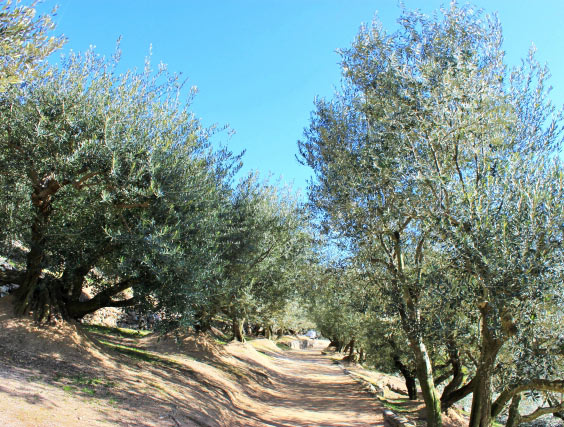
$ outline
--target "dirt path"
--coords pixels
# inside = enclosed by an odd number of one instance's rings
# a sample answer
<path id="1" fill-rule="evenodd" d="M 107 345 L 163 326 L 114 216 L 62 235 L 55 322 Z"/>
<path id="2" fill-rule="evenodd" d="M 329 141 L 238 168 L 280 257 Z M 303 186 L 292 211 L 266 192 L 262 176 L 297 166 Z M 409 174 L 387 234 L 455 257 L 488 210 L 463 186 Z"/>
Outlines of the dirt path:
<path id="1" fill-rule="evenodd" d="M 233 342 L 226 345 L 217 344 L 210 338 L 188 336 L 177 345 L 157 337 L 123 336 L 109 330 L 86 334 L 76 332 L 75 326 L 39 327 L 29 320 L 14 318 L 0 312 L 0 426 L 35 427 L 111 426 L 144 427 L 216 427 L 383 426 L 382 409 L 379 403 L 327 356 L 323 356 L 320 349 L 282 351 L 272 341 L 260 339 L 244 344 Z"/>
<path id="2" fill-rule="evenodd" d="M 320 354 L 320 350 L 301 350 L 288 352 L 274 356 L 276 363 L 281 375 L 277 382 L 276 391 L 264 401 L 272 408 L 260 417 L 269 425 L 282 426 L 383 426 L 382 407 L 374 397 L 362 390 L 360 386 L 327 357 Z"/>

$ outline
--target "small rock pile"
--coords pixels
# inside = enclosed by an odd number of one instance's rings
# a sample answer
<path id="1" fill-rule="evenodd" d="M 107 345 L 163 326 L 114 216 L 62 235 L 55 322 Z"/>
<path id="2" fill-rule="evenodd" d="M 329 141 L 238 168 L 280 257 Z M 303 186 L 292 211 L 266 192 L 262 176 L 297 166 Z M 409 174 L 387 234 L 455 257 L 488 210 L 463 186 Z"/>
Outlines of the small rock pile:
<path id="1" fill-rule="evenodd" d="M 0 273 L 15 273 L 16 269 L 11 265 L 5 257 L 0 257 Z M 14 283 L 7 283 L 7 284 L 0 286 L 0 298 L 7 295 L 19 287 L 19 285 Z"/>

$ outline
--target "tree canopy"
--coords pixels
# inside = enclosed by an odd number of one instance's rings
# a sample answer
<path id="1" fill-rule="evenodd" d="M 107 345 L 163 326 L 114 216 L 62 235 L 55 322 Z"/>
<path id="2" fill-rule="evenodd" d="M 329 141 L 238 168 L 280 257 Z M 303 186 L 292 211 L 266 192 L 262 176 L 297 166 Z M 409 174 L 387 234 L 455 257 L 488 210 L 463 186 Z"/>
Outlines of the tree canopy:
<path id="1" fill-rule="evenodd" d="M 161 314 L 161 329 L 193 326 L 202 331 L 210 328 L 212 320 L 223 316 L 232 319 L 237 339 L 243 339 L 242 325 L 245 319 L 273 328 L 276 313 L 282 315 L 295 299 L 301 271 L 311 259 L 312 242 L 306 215 L 289 189 L 283 190 L 251 176 L 234 186 L 233 178 L 241 166 L 241 156 L 212 145 L 212 138 L 218 131 L 215 127 L 204 128 L 189 110 L 193 91 L 184 89 L 184 81 L 161 65 L 154 71 L 148 58 L 143 69 L 118 72 L 120 49 L 108 60 L 91 50 L 82 54 L 72 53 L 61 59 L 59 65 L 45 65 L 24 76 L 25 83 L 8 85 L 0 95 L 0 157 L 2 196 L 1 236 L 4 251 L 22 250 L 25 261 L 19 278 L 5 278 L 21 284 L 16 293 L 18 313 L 32 313 L 38 321 L 59 317 L 76 320 L 103 307 L 131 307 Z M 17 26 L 22 43 L 34 43 L 35 34 Z M 53 40 L 45 34 L 49 21 L 45 17 L 39 32 L 42 41 Z M 17 14 L 6 18 L 16 26 Z"/>
<path id="2" fill-rule="evenodd" d="M 351 48 L 342 50 L 343 85 L 331 101 L 319 99 L 308 130 L 299 145 L 302 158 L 316 173 L 310 192 L 311 206 L 318 212 L 322 227 L 339 237 L 357 266 L 374 278 L 382 304 L 392 304 L 411 349 L 417 374 L 428 409 L 428 425 L 441 425 L 440 411 L 464 395 L 473 392 L 471 426 L 489 426 L 498 409 L 492 410 L 492 379 L 504 346 L 543 328 L 548 302 L 554 303 L 548 311 L 560 315 L 562 256 L 562 165 L 559 157 L 562 115 L 553 109 L 547 95 L 547 70 L 539 65 L 531 54 L 520 68 L 509 71 L 503 63 L 502 38 L 499 22 L 471 8 L 452 5 L 433 18 L 404 10 L 399 22 L 402 28 L 390 35 L 378 23 L 362 28 Z M 463 385 L 459 378 L 438 397 L 434 357 L 444 357 L 456 364 L 463 333 L 475 333 L 473 378 Z M 554 380 L 552 368 L 536 374 Z M 455 318 L 445 304 L 462 308 Z M 480 320 L 480 328 L 467 329 L 476 318 Z M 542 331 L 556 339 L 560 330 Z"/>
<path id="3" fill-rule="evenodd" d="M 21 5 L 19 1 L 6 0 L 0 9 L 0 92 L 4 91 L 11 85 L 21 83 L 33 74 L 44 59 L 54 51 L 62 46 L 65 40 L 61 37 L 50 36 L 50 32 L 54 27 L 52 20 L 53 11 L 51 15 L 36 16 L 35 2 L 29 6 Z"/>
<path id="4" fill-rule="evenodd" d="M 243 157 L 213 143 L 217 127 L 205 128 L 189 109 L 194 93 L 162 64 L 154 71 L 149 57 L 142 69 L 119 72 L 120 49 L 109 59 L 90 51 L 65 55 L 56 66 L 41 62 L 65 40 L 50 36 L 51 16 L 35 17 L 34 9 L 8 1 L 0 11 L 0 250 L 20 261 L 17 273 L 0 272 L 0 282 L 18 282 L 14 305 L 19 315 L 32 314 L 38 321 L 79 319 L 103 307 L 128 307 L 161 315 L 160 328 L 165 331 L 188 326 L 199 332 L 211 329 L 214 323 L 230 324 L 234 339 L 244 341 L 245 325 L 270 337 L 277 331 L 316 326 L 352 361 L 366 362 L 383 370 L 402 372 L 411 399 L 417 398 L 416 379 L 424 395 L 428 426 L 442 426 L 441 413 L 466 396 L 472 395 L 470 426 L 489 426 L 503 412 L 511 426 L 564 410 L 556 394 L 564 392 L 564 299 L 564 166 L 562 162 L 562 114 L 549 102 L 548 69 L 537 62 L 532 51 L 519 68 L 505 66 L 500 22 L 483 12 L 453 3 L 432 17 L 403 9 L 399 30 L 389 35 L 378 22 L 362 27 L 353 45 L 340 51 L 343 83 L 331 100 L 318 99 L 303 140 L 298 143 L 301 161 L 314 171 L 306 207 L 292 190 L 251 174 L 235 182 Z M 538 410 L 525 414 L 519 404 L 523 396 L 538 402 Z M 314 223 L 325 236 L 316 235 Z"/>

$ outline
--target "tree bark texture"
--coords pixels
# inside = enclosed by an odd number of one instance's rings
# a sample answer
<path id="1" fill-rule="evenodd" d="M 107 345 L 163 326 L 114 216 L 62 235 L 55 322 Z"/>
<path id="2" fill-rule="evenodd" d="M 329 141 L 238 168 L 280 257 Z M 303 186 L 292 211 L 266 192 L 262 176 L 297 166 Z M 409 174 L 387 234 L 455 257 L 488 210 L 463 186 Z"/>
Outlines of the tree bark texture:
<path id="1" fill-rule="evenodd" d="M 519 425 L 520 421 L 519 404 L 521 400 L 521 395 L 517 393 L 513 398 L 510 405 L 509 410 L 508 418 L 506 422 L 506 427 L 516 427 Z"/>
<path id="2" fill-rule="evenodd" d="M 430 359 L 425 345 L 419 337 L 410 337 L 410 345 L 415 356 L 416 371 L 425 403 L 427 412 L 427 425 L 430 427 L 442 427 L 441 402 L 439 396 L 434 384 L 433 375 L 433 371 Z"/>

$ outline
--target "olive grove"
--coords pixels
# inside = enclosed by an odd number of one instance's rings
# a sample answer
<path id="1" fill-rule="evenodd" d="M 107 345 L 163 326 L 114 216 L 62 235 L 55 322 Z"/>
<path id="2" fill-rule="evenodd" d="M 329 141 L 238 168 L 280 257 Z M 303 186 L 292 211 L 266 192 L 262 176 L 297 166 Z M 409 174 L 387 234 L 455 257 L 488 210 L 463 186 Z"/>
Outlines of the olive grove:
<path id="1" fill-rule="evenodd" d="M 185 88 L 180 76 L 168 72 L 162 64 L 155 72 L 148 58 L 143 69 L 119 71 L 120 47 L 110 59 L 91 51 L 64 55 L 57 65 L 38 63 L 63 41 L 47 34 L 53 28 L 48 16 L 33 20 L 34 8 L 7 4 L 1 13 L 3 61 L 0 65 L 3 81 L 0 96 L 0 212 L 0 249 L 19 263 L 15 272 L 1 273 L 0 281 L 19 284 L 14 296 L 17 314 L 31 314 L 39 321 L 79 319 L 103 307 L 128 307 L 161 315 L 160 327 L 166 330 L 187 326 L 206 332 L 214 319 L 233 322 L 234 337 L 242 341 L 244 320 L 272 331 L 296 300 L 302 272 L 313 259 L 313 244 L 306 214 L 290 189 L 281 189 L 250 175 L 237 186 L 233 178 L 240 168 L 242 155 L 235 155 L 213 143 L 214 136 L 223 130 L 203 127 L 189 109 L 194 92 Z"/>

